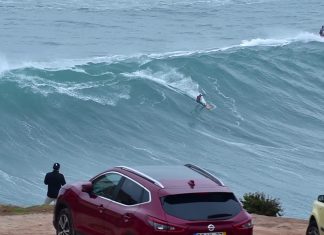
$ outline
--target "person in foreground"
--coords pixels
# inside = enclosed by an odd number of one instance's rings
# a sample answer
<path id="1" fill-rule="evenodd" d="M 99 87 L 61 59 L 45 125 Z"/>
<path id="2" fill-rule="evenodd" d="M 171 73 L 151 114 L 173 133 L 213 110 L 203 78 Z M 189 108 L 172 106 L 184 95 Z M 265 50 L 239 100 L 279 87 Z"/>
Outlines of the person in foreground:
<path id="1" fill-rule="evenodd" d="M 44 204 L 49 204 L 52 202 L 56 203 L 55 202 L 58 195 L 58 193 L 61 187 L 62 186 L 66 184 L 66 182 L 63 174 L 59 173 L 60 165 L 59 163 L 54 163 L 53 167 L 53 171 L 46 174 L 44 181 L 44 185 L 48 185 L 47 197 L 45 200 Z"/>
<path id="2" fill-rule="evenodd" d="M 322 28 L 321 28 L 319 33 L 321 37 L 324 37 L 324 26 L 323 24 Z"/>

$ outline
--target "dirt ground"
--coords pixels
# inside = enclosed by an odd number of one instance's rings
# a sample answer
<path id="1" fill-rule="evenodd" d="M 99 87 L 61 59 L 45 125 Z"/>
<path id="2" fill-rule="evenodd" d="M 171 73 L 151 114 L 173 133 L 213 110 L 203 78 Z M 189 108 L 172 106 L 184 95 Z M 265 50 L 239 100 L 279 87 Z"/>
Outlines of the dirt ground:
<path id="1" fill-rule="evenodd" d="M 52 213 L 35 213 L 37 214 L 15 215 L 4 215 L 0 216 L 0 235 L 55 235 L 55 231 L 52 225 Z M 301 220 L 285 218 L 278 218 L 255 215 L 253 216 L 254 222 L 254 235 L 305 235 L 307 224 L 307 220 Z"/>

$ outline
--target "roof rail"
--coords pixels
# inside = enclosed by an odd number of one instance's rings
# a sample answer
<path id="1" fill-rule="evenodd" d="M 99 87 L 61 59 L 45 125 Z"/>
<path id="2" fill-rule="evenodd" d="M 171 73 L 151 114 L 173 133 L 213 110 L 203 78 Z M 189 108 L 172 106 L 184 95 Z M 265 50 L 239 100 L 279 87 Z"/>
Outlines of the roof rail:
<path id="1" fill-rule="evenodd" d="M 219 179 L 215 176 L 206 170 L 198 166 L 191 164 L 186 164 L 183 166 L 185 166 L 198 173 L 206 177 L 207 178 L 208 178 L 216 183 L 221 186 L 224 186 L 224 183 Z"/>
<path id="2" fill-rule="evenodd" d="M 160 188 L 164 188 L 163 184 L 161 183 L 155 179 L 139 171 L 129 167 L 125 166 L 117 166 L 117 167 L 130 172 L 139 176 L 143 178 L 160 187 Z"/>

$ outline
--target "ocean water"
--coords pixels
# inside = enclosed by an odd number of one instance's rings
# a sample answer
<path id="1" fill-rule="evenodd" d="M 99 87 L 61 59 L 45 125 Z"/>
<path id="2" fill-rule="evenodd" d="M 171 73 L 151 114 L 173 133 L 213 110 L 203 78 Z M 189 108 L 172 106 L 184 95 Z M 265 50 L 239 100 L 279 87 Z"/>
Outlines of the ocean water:
<path id="1" fill-rule="evenodd" d="M 69 182 L 88 179 L 97 173 L 115 165 L 164 165 L 194 163 L 213 172 L 240 197 L 247 192 L 263 192 L 281 201 L 286 217 L 307 218 L 311 210 L 312 202 L 319 194 L 323 194 L 324 160 L 324 39 L 317 35 L 323 21 L 324 2 L 320 0 L 174 0 L 69 1 L 0 0 L 0 203 L 23 205 L 42 204 L 47 190 L 42 181 L 54 162 L 61 162 L 61 171 Z M 194 99 L 199 92 L 206 92 L 206 100 L 217 107 L 209 111 L 198 107 Z"/>

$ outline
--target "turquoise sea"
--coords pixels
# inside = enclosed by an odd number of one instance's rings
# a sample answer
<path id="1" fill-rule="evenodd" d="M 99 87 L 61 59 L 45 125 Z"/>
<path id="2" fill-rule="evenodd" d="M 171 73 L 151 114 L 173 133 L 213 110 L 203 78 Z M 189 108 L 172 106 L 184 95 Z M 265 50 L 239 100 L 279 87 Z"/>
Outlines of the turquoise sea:
<path id="1" fill-rule="evenodd" d="M 61 171 L 69 182 L 85 180 L 102 171 L 116 165 L 168 165 L 193 163 L 210 170 L 224 181 L 239 197 L 248 192 L 262 192 L 281 200 L 285 216 L 305 219 L 309 216 L 313 200 L 320 194 L 324 194 L 324 39 L 317 34 L 323 22 L 324 1 L 320 0 L 143 0 L 72 0 L 68 1 L 58 0 L 0 0 L 0 204 L 32 205 L 44 202 L 46 191 L 43 181 L 45 173 L 50 171 L 54 162 L 61 163 Z M 206 100 L 217 107 L 213 110 L 201 109 L 194 101 L 199 92 L 206 93 Z"/>

